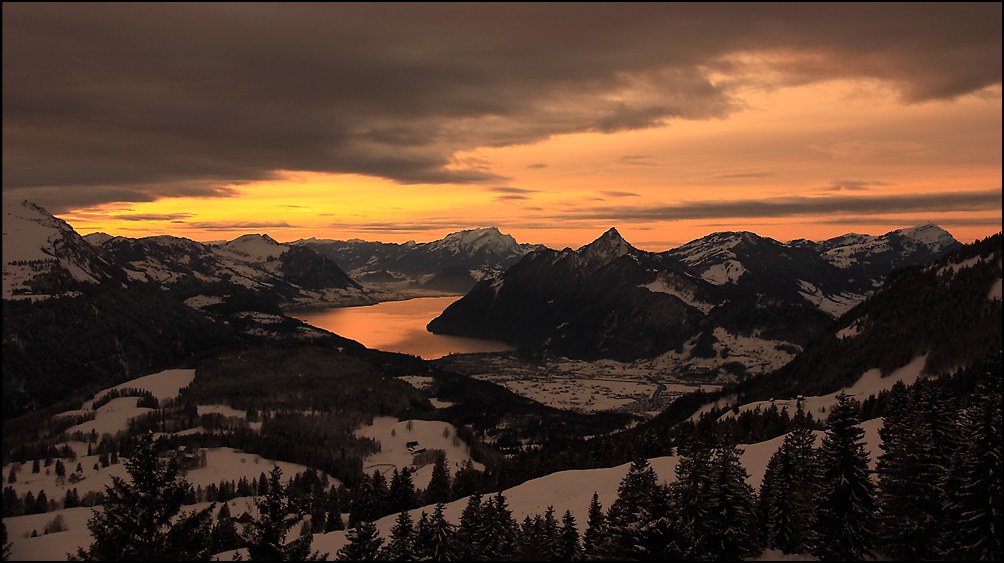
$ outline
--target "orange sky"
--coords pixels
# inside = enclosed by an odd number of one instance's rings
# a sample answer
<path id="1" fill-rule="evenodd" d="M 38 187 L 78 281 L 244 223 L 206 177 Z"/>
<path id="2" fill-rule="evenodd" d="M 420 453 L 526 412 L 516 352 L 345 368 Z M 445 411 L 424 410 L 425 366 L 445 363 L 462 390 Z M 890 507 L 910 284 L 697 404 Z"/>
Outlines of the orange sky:
<path id="1" fill-rule="evenodd" d="M 429 241 L 464 228 L 495 225 L 521 242 L 542 243 L 554 248 L 582 246 L 613 225 L 638 248 L 662 251 L 719 230 L 748 230 L 783 241 L 795 238 L 825 239 L 849 232 L 874 234 L 935 221 L 965 243 L 1001 230 L 1001 100 L 999 87 L 953 100 L 903 104 L 891 90 L 874 81 L 839 80 L 774 90 L 752 89 L 741 94 L 746 108 L 721 120 L 672 120 L 668 126 L 637 131 L 559 135 L 538 143 L 502 148 L 481 148 L 454 155 L 454 168 L 485 169 L 513 179 L 503 187 L 448 184 L 400 184 L 384 179 L 359 175 L 282 172 L 279 180 L 237 186 L 233 198 L 164 198 L 153 202 L 96 206 L 60 215 L 83 234 L 99 231 L 133 237 L 168 234 L 206 241 L 228 239 L 250 232 L 264 232 L 281 241 L 309 238 L 380 240 L 386 242 Z M 768 198 L 901 197 L 928 193 L 981 192 L 997 190 L 997 209 L 909 210 L 883 213 L 880 207 L 857 213 L 806 213 L 780 217 L 768 208 L 759 216 L 737 217 L 714 210 L 697 219 L 617 218 L 619 211 Z"/>
<path id="2" fill-rule="evenodd" d="M 934 221 L 965 243 L 1001 230 L 1002 33 L 1001 3 L 808 3 L 364 4 L 83 4 L 3 3 L 3 198 L 36 202 L 86 234 L 97 231 L 133 237 L 167 233 L 205 241 L 263 232 L 282 242 L 305 238 L 430 241 L 462 229 L 494 225 L 522 242 L 577 248 L 616 226 L 628 241 L 645 250 L 666 250 L 716 231 L 747 230 L 784 241 L 794 238 L 824 239 L 851 232 L 875 234 Z"/>

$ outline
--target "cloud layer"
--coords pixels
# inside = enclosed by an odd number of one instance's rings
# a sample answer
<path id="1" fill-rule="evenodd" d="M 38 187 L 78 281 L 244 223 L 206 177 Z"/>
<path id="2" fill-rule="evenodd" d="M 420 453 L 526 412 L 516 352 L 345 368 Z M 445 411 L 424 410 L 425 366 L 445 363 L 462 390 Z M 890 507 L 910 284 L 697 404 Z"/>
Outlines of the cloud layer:
<path id="1" fill-rule="evenodd" d="M 405 183 L 479 184 L 509 201 L 523 194 L 494 187 L 509 181 L 482 165 L 458 166 L 453 157 L 459 151 L 532 143 L 563 133 L 604 133 L 664 126 L 671 120 L 721 118 L 744 107 L 735 90 L 758 80 L 772 86 L 841 78 L 871 78 L 889 81 L 905 103 L 957 97 L 1001 82 L 1001 5 L 679 5 L 675 4 L 527 5 L 229 5 L 43 5 L 3 4 L 3 188 L 6 195 L 44 200 L 55 211 L 114 201 L 138 202 L 173 196 L 228 197 L 236 184 L 271 179 L 286 170 L 363 174 Z M 820 148 L 846 159 L 888 150 L 925 150 L 921 147 L 869 145 Z M 645 164 L 644 159 L 627 157 L 626 163 Z"/>

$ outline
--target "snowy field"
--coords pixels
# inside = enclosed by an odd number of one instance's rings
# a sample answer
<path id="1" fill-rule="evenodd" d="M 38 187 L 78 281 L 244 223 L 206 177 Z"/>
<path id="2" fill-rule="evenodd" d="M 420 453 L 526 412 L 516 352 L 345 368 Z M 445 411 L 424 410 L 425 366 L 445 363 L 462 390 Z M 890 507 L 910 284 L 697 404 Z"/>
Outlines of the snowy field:
<path id="1" fill-rule="evenodd" d="M 611 468 L 564 471 L 533 480 L 503 492 L 517 522 L 529 515 L 543 514 L 550 505 L 560 514 L 567 509 L 573 513 L 581 533 L 586 527 L 588 506 L 595 491 L 605 510 L 616 500 L 617 489 L 631 464 Z M 469 446 L 456 438 L 456 429 L 448 423 L 429 421 L 406 421 L 380 416 L 356 433 L 380 441 L 381 451 L 363 461 L 367 472 L 380 471 L 385 473 L 411 465 L 413 458 L 407 442 L 417 441 L 420 448 L 445 450 L 452 475 L 469 459 Z M 4 519 L 13 548 L 12 560 L 61 560 L 78 547 L 91 545 L 91 538 L 85 524 L 92 515 L 91 508 L 76 508 Z M 206 450 L 207 466 L 186 472 L 186 479 L 194 486 L 205 487 L 224 479 L 256 478 L 278 464 L 285 479 L 307 468 L 299 465 L 265 459 L 257 456 L 224 448 Z M 79 482 L 74 485 L 82 498 L 88 491 L 100 491 L 111 484 L 111 476 L 126 477 L 124 464 L 100 468 L 97 456 L 86 456 L 86 443 L 70 442 L 82 468 Z M 889 377 L 882 379 L 874 369 L 845 391 L 861 399 L 890 387 L 899 379 L 908 385 L 920 377 L 924 358 L 919 357 Z M 45 490 L 49 499 L 63 499 L 69 484 L 57 482 L 52 466 L 32 475 L 30 463 L 19 467 L 13 488 L 20 495 Z M 759 489 L 767 462 L 783 441 L 783 436 L 765 442 L 743 446 L 741 461 L 749 475 L 748 484 Z M 183 370 L 172 370 L 126 383 L 119 387 L 138 387 L 150 390 L 160 399 L 173 396 L 192 379 Z M 881 418 L 862 423 L 873 470 L 881 453 L 878 432 L 882 425 Z M 314 535 L 314 549 L 334 555 L 346 542 L 345 531 Z M 103 407 L 96 412 L 95 429 L 122 429 L 124 406 L 105 412 Z M 662 482 L 674 482 L 678 456 L 651 458 L 650 463 Z M 804 397 L 804 406 L 822 417 L 834 402 L 836 393 L 822 397 Z M 457 523 L 467 502 L 466 497 L 446 505 L 445 516 L 452 522 Z M 255 513 L 251 497 L 229 501 L 232 514 Z M 41 536 L 43 528 L 58 515 L 63 515 L 68 530 Z M 416 487 L 426 487 L 431 475 L 432 465 L 425 465 L 413 477 Z M 241 412 L 218 405 L 207 405 L 199 412 L 216 412 L 229 416 L 244 416 Z M 377 528 L 387 538 L 397 516 L 390 515 L 376 522 Z M 615 387 L 621 391 L 641 391 L 642 383 L 634 387 Z M 741 406 L 742 410 L 768 406 L 768 402 Z M 434 508 L 430 506 L 412 511 L 415 518 L 424 510 L 431 514 Z M 111 401 L 106 407 L 123 401 L 136 399 L 124 398 Z M 67 465 L 67 474 L 74 472 L 75 462 Z M 10 474 L 11 464 L 3 468 L 4 477 Z M 779 406 L 794 407 L 782 401 L 774 401 Z M 420 385 L 428 382 L 417 377 L 414 383 Z M 223 554 L 220 560 L 230 560 L 230 554 Z M 30 538 L 32 531 L 37 531 L 40 537 Z M 817 444 L 823 433 L 817 432 Z"/>

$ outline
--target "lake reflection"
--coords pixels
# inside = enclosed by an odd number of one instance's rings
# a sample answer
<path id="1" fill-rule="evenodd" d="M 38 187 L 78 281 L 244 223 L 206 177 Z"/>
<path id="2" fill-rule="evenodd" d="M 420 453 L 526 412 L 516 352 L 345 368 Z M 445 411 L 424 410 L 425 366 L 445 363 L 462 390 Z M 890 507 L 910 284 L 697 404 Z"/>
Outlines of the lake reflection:
<path id="1" fill-rule="evenodd" d="M 309 324 L 359 342 L 369 348 L 416 355 L 424 359 L 436 359 L 452 353 L 465 353 L 513 350 L 503 342 L 433 334 L 426 331 L 426 325 L 460 297 L 440 297 L 418 298 L 405 301 L 386 302 L 367 306 L 336 308 L 312 311 L 287 312 L 286 314 Z"/>

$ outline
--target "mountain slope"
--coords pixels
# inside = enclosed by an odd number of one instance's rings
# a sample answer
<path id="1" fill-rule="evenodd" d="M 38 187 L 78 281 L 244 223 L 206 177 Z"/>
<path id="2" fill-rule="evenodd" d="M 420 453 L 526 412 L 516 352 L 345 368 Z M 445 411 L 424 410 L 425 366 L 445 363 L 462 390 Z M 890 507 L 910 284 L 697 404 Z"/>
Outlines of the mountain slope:
<path id="1" fill-rule="evenodd" d="M 464 293 L 479 280 L 499 274 L 538 246 L 517 243 L 511 235 L 502 234 L 495 226 L 451 233 L 442 239 L 425 243 L 410 242 L 402 244 L 353 240 L 345 241 L 304 239 L 290 243 L 312 249 L 332 259 L 342 266 L 355 278 L 368 283 L 424 285 L 425 288 Z"/>
<path id="2" fill-rule="evenodd" d="M 107 238 L 103 247 L 90 244 L 63 221 L 27 201 L 19 204 L 4 202 L 3 419 L 58 401 L 74 390 L 95 385 L 113 385 L 142 373 L 163 369 L 216 347 L 242 342 L 296 338 L 322 338 L 346 345 L 359 345 L 282 315 L 279 305 L 283 297 L 296 298 L 309 292 L 287 280 L 324 287 L 326 291 L 360 292 L 329 260 L 305 249 L 275 248 L 261 237 L 240 240 L 222 253 L 190 240 L 167 236 L 142 239 Z M 347 290 L 325 286 L 346 279 Z"/>
<path id="3" fill-rule="evenodd" d="M 924 373 L 936 374 L 962 367 L 1000 351 L 1002 346 L 1002 320 L 1001 293 L 1003 252 L 1001 234 L 965 246 L 927 267 L 915 267 L 899 271 L 888 278 L 879 291 L 843 316 L 817 338 L 788 365 L 756 382 L 747 392 L 751 400 L 790 396 L 794 394 L 824 394 L 852 384 L 867 370 L 878 367 L 885 376 L 920 356 L 925 356 Z"/>
<path id="4" fill-rule="evenodd" d="M 716 330 L 783 344 L 803 345 L 826 328 L 836 316 L 862 301 L 897 264 L 913 264 L 926 259 L 934 249 L 950 248 L 954 239 L 936 227 L 878 237 L 862 237 L 819 245 L 805 241 L 785 244 L 750 233 L 715 233 L 673 250 L 657 254 L 634 249 L 614 228 L 578 250 L 540 250 L 532 252 L 498 278 L 483 281 L 427 326 L 431 332 L 502 340 L 508 343 L 581 359 L 610 358 L 625 361 L 649 358 L 670 352 L 704 358 L 720 355 L 724 364 L 731 352 L 717 343 L 723 335 Z M 842 268 L 823 255 L 836 249 L 848 256 L 869 257 L 868 267 Z M 938 231 L 948 237 L 930 236 Z M 882 247 L 882 253 L 868 250 Z"/>

